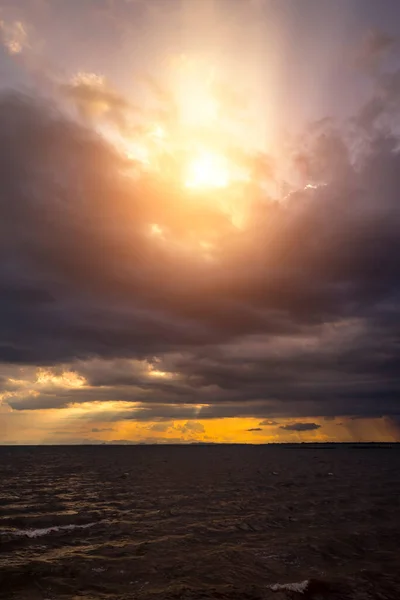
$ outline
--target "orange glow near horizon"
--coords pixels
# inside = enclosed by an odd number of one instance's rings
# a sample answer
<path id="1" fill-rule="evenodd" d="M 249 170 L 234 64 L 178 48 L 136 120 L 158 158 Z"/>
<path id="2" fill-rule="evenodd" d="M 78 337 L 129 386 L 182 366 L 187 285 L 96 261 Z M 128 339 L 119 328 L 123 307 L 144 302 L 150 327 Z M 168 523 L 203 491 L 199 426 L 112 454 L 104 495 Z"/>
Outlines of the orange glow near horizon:
<path id="1" fill-rule="evenodd" d="M 22 423 L 24 435 L 19 443 L 111 443 L 186 443 L 195 442 L 264 444 L 268 443 L 331 442 L 377 441 L 396 442 L 397 434 L 383 418 L 365 419 L 358 421 L 354 430 L 354 421 L 348 418 L 337 418 L 328 422 L 321 419 L 301 419 L 306 422 L 317 421 L 321 428 L 314 431 L 287 432 L 281 427 L 287 424 L 293 423 L 293 419 L 280 419 L 278 423 L 267 425 L 260 423 L 260 418 L 250 417 L 241 417 L 202 419 L 200 411 L 195 420 L 182 419 L 138 421 L 133 419 L 125 420 L 114 420 L 118 411 L 140 409 L 140 404 L 121 402 L 91 402 L 64 408 L 33 411 L 10 411 L 14 418 L 4 441 L 15 439 L 16 431 L 20 433 Z"/>

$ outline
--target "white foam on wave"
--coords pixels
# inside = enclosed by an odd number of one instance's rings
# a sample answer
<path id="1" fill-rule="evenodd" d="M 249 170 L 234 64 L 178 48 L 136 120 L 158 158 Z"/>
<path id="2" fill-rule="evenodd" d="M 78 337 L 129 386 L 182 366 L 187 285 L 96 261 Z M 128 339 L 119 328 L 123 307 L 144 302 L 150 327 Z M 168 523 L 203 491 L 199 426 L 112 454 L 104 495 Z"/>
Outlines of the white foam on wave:
<path id="1" fill-rule="evenodd" d="M 70 531 L 76 529 L 84 529 L 92 527 L 98 523 L 89 523 L 80 525 L 78 524 L 63 525 L 59 526 L 54 526 L 46 528 L 33 529 L 23 530 L 12 529 L 4 530 L 0 530 L 0 534 L 19 536 L 31 538 L 41 537 L 53 532 L 60 531 Z"/>

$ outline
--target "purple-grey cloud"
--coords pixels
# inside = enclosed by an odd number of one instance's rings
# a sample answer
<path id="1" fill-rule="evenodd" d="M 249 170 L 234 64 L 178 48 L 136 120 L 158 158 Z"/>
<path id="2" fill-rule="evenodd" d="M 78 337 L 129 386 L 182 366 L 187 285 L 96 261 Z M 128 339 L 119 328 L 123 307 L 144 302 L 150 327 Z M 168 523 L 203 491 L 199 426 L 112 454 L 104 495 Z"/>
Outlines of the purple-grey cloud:
<path id="1" fill-rule="evenodd" d="M 315 133 L 302 156 L 315 187 L 294 191 L 280 204 L 266 199 L 254 204 L 246 230 L 237 230 L 215 204 L 188 203 L 179 188 L 167 187 L 158 178 L 130 177 L 131 165 L 94 132 L 66 118 L 60 109 L 37 98 L 13 94 L 0 97 L 0 177 L 3 192 L 0 201 L 0 360 L 6 365 L 65 365 L 87 379 L 88 387 L 73 389 L 41 389 L 34 395 L 16 391 L 6 376 L 0 383 L 10 406 L 17 410 L 64 407 L 76 402 L 109 401 L 142 402 L 141 409 L 116 411 L 115 420 L 187 419 L 235 416 L 279 417 L 398 414 L 400 352 L 396 333 L 400 319 L 399 302 L 400 156 L 397 136 L 374 129 L 362 153 L 354 157 L 343 136 L 328 123 Z M 156 221 L 171 239 L 187 240 L 194 234 L 221 231 L 214 262 L 206 262 L 194 253 L 182 253 L 172 244 L 163 244 L 149 235 L 149 226 Z M 174 377 L 149 377 L 131 361 L 152 360 L 158 357 L 157 369 Z M 206 405 L 196 414 L 195 405 Z"/>
<path id="2" fill-rule="evenodd" d="M 296 422 L 298 423 L 294 423 L 286 425 L 280 426 L 280 430 L 281 429 L 285 431 L 296 432 L 300 432 L 311 431 L 319 429 L 321 427 L 319 424 L 313 423 L 308 423 Z"/>
<path id="3" fill-rule="evenodd" d="M 113 428 L 92 428 L 91 431 L 92 433 L 96 433 L 105 432 L 113 431 Z"/>

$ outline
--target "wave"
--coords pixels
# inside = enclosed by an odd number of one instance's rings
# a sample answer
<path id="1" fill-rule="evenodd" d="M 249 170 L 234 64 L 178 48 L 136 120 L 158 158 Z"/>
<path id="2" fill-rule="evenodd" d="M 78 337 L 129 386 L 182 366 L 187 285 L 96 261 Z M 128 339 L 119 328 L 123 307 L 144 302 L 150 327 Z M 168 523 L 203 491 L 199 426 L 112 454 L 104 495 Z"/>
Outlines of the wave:
<path id="1" fill-rule="evenodd" d="M 86 529 L 98 524 L 98 522 L 92 522 L 94 523 L 82 524 L 72 524 L 68 525 L 54 526 L 46 528 L 30 529 L 25 530 L 11 529 L 6 529 L 0 530 L 0 535 L 11 535 L 23 537 L 34 538 L 41 537 L 57 531 L 71 531 L 77 529 Z"/>

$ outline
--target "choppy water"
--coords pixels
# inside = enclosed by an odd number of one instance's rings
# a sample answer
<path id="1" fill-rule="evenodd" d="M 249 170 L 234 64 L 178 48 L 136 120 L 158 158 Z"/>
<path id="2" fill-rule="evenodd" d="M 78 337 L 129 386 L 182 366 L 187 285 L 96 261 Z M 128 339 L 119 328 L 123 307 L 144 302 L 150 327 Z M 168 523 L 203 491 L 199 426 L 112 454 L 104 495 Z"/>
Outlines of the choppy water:
<path id="1" fill-rule="evenodd" d="M 400 598 L 400 447 L 359 450 L 340 446 L 330 450 L 264 446 L 98 447 L 0 448 L 0 598 L 29 600 L 88 599 L 203 599 L 278 600 L 292 597 L 394 600 Z M 313 582 L 304 592 L 282 585 L 307 581 Z"/>

